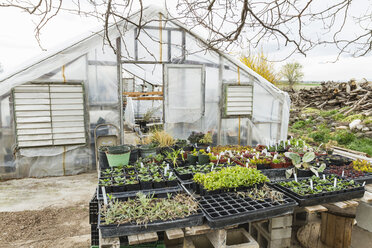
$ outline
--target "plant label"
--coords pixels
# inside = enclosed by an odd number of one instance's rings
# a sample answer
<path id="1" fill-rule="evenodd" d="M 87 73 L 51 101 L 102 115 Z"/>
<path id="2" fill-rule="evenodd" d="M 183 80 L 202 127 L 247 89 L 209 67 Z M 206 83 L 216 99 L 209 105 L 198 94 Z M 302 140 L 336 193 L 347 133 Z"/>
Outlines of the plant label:
<path id="1" fill-rule="evenodd" d="M 164 175 L 166 175 L 168 168 L 166 166 L 164 169 Z"/>
<path id="2" fill-rule="evenodd" d="M 208 145 L 207 150 L 208 154 L 209 153 L 211 149 Z"/>
<path id="3" fill-rule="evenodd" d="M 195 147 L 197 148 L 197 143 L 195 143 Z"/>
<path id="4" fill-rule="evenodd" d="M 107 197 L 106 194 L 105 187 L 104 186 L 100 187 L 102 188 L 102 193 L 104 201 L 104 205 L 108 205 Z"/>
<path id="5" fill-rule="evenodd" d="M 313 191 L 313 182 L 311 178 L 310 181 L 310 187 Z"/>
<path id="6" fill-rule="evenodd" d="M 334 187 L 336 187 L 337 183 L 337 178 L 334 178 Z"/>
<path id="7" fill-rule="evenodd" d="M 323 174 L 323 180 L 325 180 L 325 174 Z"/>
<path id="8" fill-rule="evenodd" d="M 275 154 L 273 158 L 273 159 L 277 159 L 277 155 L 279 154 Z"/>
<path id="9" fill-rule="evenodd" d="M 170 179 L 172 176 L 172 172 L 170 172 L 169 175 L 168 179 Z"/>
<path id="10" fill-rule="evenodd" d="M 363 186 L 365 186 L 366 182 L 364 181 L 362 185 Z"/>
<path id="11" fill-rule="evenodd" d="M 212 172 L 214 168 L 214 164 L 212 164 L 211 169 Z"/>
<path id="12" fill-rule="evenodd" d="M 297 175 L 298 174 L 294 173 L 294 179 L 297 183 L 298 182 L 297 179 Z"/>
<path id="13" fill-rule="evenodd" d="M 228 158 L 228 164 L 230 164 L 230 158 Z"/>
<path id="14" fill-rule="evenodd" d="M 344 169 L 342 172 L 342 177 L 344 177 Z"/>
<path id="15" fill-rule="evenodd" d="M 141 166 L 142 169 L 144 166 L 142 162 L 141 163 L 140 167 Z"/>
<path id="16" fill-rule="evenodd" d="M 246 166 L 248 169 L 248 163 L 247 161 Z"/>

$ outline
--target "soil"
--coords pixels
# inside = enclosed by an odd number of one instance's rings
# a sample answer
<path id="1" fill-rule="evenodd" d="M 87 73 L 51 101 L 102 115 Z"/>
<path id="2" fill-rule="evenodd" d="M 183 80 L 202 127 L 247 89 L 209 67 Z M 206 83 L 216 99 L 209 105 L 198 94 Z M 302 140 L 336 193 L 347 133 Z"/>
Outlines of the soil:
<path id="1" fill-rule="evenodd" d="M 97 184 L 97 173 L 89 173 L 74 176 L 39 178 L 29 178 L 0 182 L 0 227 L 0 247 L 90 247 L 89 202 Z"/>

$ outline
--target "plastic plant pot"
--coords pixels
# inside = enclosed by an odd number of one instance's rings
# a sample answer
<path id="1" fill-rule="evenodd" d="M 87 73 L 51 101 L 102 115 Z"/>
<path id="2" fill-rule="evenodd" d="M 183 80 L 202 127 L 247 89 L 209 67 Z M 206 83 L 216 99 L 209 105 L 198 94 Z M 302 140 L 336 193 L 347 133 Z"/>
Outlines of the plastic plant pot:
<path id="1" fill-rule="evenodd" d="M 198 157 L 198 163 L 201 164 L 205 164 L 209 163 L 210 160 L 208 155 L 203 154 L 199 154 Z"/>
<path id="2" fill-rule="evenodd" d="M 138 158 L 139 153 L 139 149 L 134 147 L 132 147 L 131 150 L 129 161 L 132 164 L 136 162 Z"/>
<path id="3" fill-rule="evenodd" d="M 187 157 L 187 161 L 191 164 L 196 164 L 196 163 L 198 160 L 198 156 L 195 156 L 191 154 L 188 154 Z"/>
<path id="4" fill-rule="evenodd" d="M 106 154 L 107 148 L 106 146 L 102 146 L 98 148 L 98 152 L 99 166 L 101 171 L 102 171 L 106 169 L 110 168 L 107 158 Z"/>
<path id="5" fill-rule="evenodd" d="M 309 170 L 297 169 L 297 176 L 300 177 L 310 177 L 314 174 Z"/>
<path id="6" fill-rule="evenodd" d="M 147 145 L 143 145 L 145 146 L 141 146 L 140 151 L 141 157 L 144 158 L 150 156 L 150 155 L 155 156 L 156 154 L 156 147 L 151 147 Z"/>
<path id="7" fill-rule="evenodd" d="M 107 152 L 106 153 L 107 159 L 110 167 L 116 167 L 126 165 L 128 165 L 130 156 L 130 147 L 128 146 L 122 145 L 124 146 L 117 146 L 109 147 Z"/>

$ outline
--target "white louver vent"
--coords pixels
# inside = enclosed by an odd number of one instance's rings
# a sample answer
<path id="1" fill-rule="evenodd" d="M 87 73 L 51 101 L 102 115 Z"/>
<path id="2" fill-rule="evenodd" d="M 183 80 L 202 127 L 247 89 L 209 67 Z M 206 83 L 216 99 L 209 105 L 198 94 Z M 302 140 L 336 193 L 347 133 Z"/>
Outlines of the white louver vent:
<path id="1" fill-rule="evenodd" d="M 84 94 L 82 84 L 52 83 L 46 84 L 27 84 L 17 87 L 13 90 L 14 108 L 14 113 L 16 126 L 17 142 L 19 147 L 35 147 L 42 146 L 65 145 L 82 144 L 86 143 L 86 137 L 84 117 Z"/>

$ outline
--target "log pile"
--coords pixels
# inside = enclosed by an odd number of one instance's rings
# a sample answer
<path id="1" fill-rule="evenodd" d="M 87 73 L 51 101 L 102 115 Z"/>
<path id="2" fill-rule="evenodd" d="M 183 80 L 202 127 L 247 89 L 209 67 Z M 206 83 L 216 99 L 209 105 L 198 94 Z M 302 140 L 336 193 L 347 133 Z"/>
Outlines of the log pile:
<path id="1" fill-rule="evenodd" d="M 303 108 L 307 107 L 311 107 L 319 109 L 337 109 L 347 107 L 340 113 L 348 114 L 355 111 L 368 116 L 372 115 L 372 83 L 367 81 L 357 82 L 355 80 L 351 80 L 347 83 L 325 82 L 321 83 L 321 86 L 308 89 L 302 89 L 298 91 L 289 92 L 290 94 L 293 107 L 299 107 Z"/>

